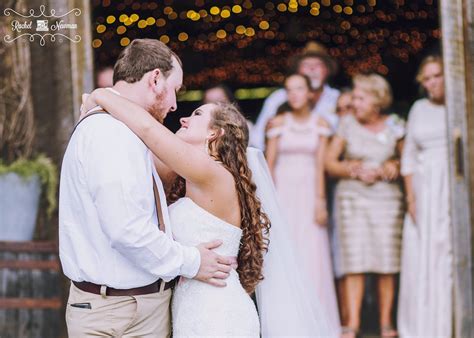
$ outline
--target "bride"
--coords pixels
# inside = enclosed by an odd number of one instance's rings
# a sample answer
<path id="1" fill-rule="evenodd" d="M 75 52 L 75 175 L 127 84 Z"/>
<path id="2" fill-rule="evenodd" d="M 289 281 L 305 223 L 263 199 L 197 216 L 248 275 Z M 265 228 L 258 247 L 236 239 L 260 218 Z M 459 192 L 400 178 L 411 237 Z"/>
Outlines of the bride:
<path id="1" fill-rule="evenodd" d="M 200 106 L 189 117 L 181 119 L 181 127 L 175 135 L 156 120 L 140 106 L 106 89 L 96 89 L 88 98 L 86 107 L 99 105 L 113 116 L 127 125 L 148 147 L 165 166 L 178 175 L 171 193 L 178 199 L 169 207 L 174 239 L 184 244 L 191 246 L 217 238 L 222 239 L 223 245 L 216 250 L 220 255 L 237 256 L 238 268 L 232 271 L 226 281 L 227 287 L 219 288 L 191 279 L 182 278 L 175 289 L 172 303 L 173 335 L 177 337 L 186 336 L 235 336 L 256 337 L 283 336 L 334 337 L 338 335 L 331 331 L 307 277 L 298 270 L 292 247 L 285 235 L 289 229 L 279 211 L 269 173 L 261 152 L 254 150 L 247 151 L 248 131 L 246 120 L 234 106 L 229 104 L 208 104 Z M 260 319 L 250 296 L 256 290 Z M 273 227 L 269 235 L 270 219 Z"/>

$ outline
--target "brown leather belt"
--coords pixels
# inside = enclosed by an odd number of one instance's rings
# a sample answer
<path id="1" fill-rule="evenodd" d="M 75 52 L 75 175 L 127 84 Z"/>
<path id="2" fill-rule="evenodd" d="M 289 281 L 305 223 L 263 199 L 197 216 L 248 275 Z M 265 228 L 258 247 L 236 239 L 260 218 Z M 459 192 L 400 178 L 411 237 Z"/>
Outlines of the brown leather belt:
<path id="1" fill-rule="evenodd" d="M 159 280 L 151 284 L 141 287 L 134 288 L 128 289 L 116 289 L 108 287 L 106 289 L 106 296 L 133 296 L 150 294 L 159 292 L 161 285 L 164 281 L 160 278 Z M 83 291 L 99 295 L 101 294 L 101 285 L 96 284 L 89 282 L 79 282 L 73 281 L 73 284 L 78 288 Z M 164 291 L 174 287 L 178 278 L 176 278 L 164 284 Z"/>

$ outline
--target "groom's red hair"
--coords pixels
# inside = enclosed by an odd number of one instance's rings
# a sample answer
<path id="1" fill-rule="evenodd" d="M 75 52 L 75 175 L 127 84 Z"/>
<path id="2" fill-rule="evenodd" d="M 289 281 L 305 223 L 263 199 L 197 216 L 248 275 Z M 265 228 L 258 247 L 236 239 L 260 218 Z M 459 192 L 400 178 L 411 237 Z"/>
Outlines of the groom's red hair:
<path id="1" fill-rule="evenodd" d="M 135 39 L 121 52 L 114 66 L 113 83 L 123 80 L 129 83 L 133 83 L 141 80 L 144 74 L 155 69 L 159 69 L 166 77 L 173 68 L 172 58 L 176 58 L 181 66 L 181 61 L 177 55 L 167 46 L 158 40 L 152 39 Z"/>

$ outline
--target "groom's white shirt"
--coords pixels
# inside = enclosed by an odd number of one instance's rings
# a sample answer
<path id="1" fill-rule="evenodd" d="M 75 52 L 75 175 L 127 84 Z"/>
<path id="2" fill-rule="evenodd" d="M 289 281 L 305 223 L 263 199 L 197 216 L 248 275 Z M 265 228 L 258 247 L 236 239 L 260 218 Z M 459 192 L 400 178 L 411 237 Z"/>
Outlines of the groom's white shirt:
<path id="1" fill-rule="evenodd" d="M 168 281 L 179 275 L 191 278 L 197 274 L 200 264 L 200 255 L 197 248 L 183 246 L 171 239 L 171 229 L 162 182 L 156 172 L 150 151 L 140 139 L 124 124 L 107 114 L 101 114 L 87 118 L 78 126 L 69 143 L 62 163 L 59 208 L 59 242 L 60 258 L 65 275 L 73 281 L 86 281 L 119 289 L 124 289 L 145 286 L 161 278 Z M 155 178 L 159 191 L 167 234 L 159 231 L 152 182 L 152 177 Z"/>

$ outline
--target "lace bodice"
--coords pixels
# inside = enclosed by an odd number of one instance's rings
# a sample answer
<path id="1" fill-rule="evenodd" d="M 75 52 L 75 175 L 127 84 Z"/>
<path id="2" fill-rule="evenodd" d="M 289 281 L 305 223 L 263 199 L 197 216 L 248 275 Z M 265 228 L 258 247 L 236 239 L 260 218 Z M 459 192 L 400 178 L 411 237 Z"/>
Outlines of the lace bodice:
<path id="1" fill-rule="evenodd" d="M 218 249 L 214 250 L 221 255 L 230 256 L 237 256 L 239 249 L 242 230 L 222 220 L 204 209 L 198 205 L 190 198 L 185 197 L 180 199 L 169 208 L 173 226 L 173 235 L 175 240 L 186 246 L 196 246 L 204 242 L 209 242 L 218 239 L 222 239 L 223 243 Z"/>
<path id="2" fill-rule="evenodd" d="M 173 337 L 228 337 L 232 336 L 249 337 L 259 337 L 259 321 L 255 307 L 250 297 L 243 288 L 236 271 L 232 270 L 229 276 L 226 280 L 227 286 L 223 288 L 215 287 L 193 279 L 181 278 L 174 292 L 172 305 Z M 221 255 L 228 256 L 237 256 L 239 251 L 242 230 L 218 218 L 198 205 L 188 197 L 180 199 L 169 208 L 171 222 L 173 226 L 173 235 L 175 240 L 186 246 L 195 246 L 218 239 L 222 240 L 223 244 L 214 251 Z"/>

